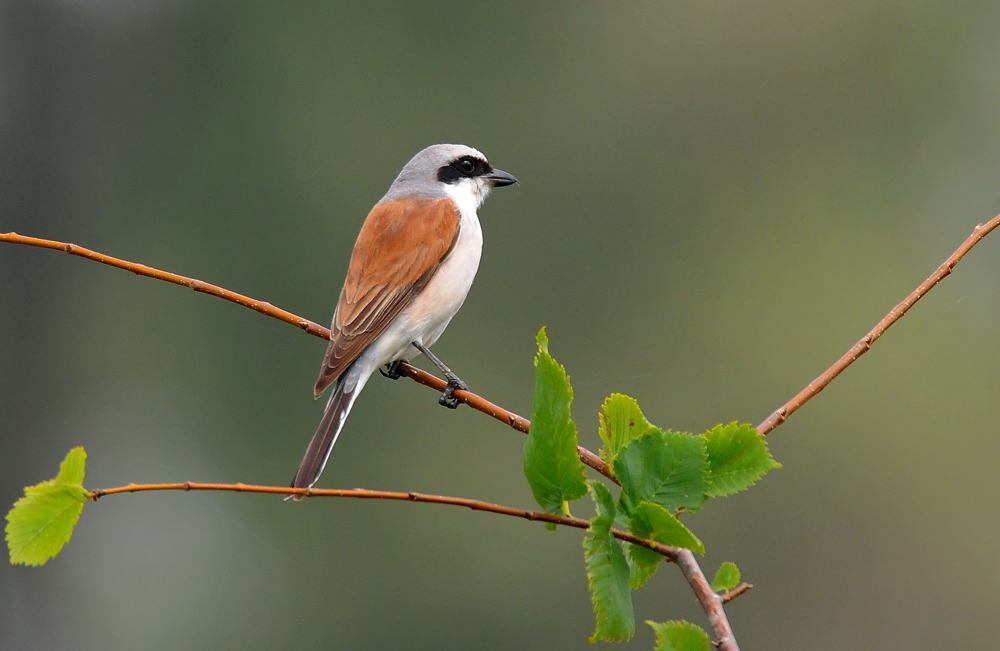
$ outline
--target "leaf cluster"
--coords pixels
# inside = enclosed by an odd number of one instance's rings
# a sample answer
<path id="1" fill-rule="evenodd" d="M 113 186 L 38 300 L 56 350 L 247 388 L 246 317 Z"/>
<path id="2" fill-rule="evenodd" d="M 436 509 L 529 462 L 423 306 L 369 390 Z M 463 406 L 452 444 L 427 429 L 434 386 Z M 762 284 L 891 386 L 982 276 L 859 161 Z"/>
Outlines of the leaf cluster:
<path id="1" fill-rule="evenodd" d="M 769 471 L 780 466 L 769 453 L 766 442 L 752 425 L 734 423 L 719 425 L 699 435 L 662 429 L 647 421 L 635 399 L 618 393 L 607 398 L 599 415 L 600 455 L 621 487 L 617 501 L 605 482 L 585 480 L 584 467 L 577 454 L 577 430 L 570 413 L 573 395 L 568 373 L 550 354 L 544 328 L 537 337 L 536 376 L 532 422 L 524 450 L 524 473 L 536 499 L 545 512 L 569 515 L 569 504 L 590 491 L 598 513 L 591 521 L 590 536 L 584 542 L 585 559 L 596 619 L 596 630 L 591 640 L 619 641 L 629 639 L 636 629 L 630 591 L 642 586 L 654 573 L 665 556 L 646 547 L 617 540 L 613 530 L 617 527 L 641 539 L 705 554 L 704 545 L 680 519 L 681 514 L 698 512 L 709 499 L 747 490 Z M 658 649 L 701 649 L 701 637 L 690 632 L 692 625 L 682 622 L 655 623 Z M 729 590 L 739 582 L 739 569 L 727 562 L 720 570 L 712 589 Z"/>

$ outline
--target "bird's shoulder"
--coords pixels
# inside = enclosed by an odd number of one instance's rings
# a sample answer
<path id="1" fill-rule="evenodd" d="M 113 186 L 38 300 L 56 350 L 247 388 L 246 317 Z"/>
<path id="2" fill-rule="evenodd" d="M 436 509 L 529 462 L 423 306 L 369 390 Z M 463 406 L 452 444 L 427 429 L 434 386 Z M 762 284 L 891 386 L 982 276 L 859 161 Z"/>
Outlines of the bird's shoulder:
<path id="1" fill-rule="evenodd" d="M 381 202 L 372 209 L 365 221 L 354 249 L 354 255 L 373 255 L 378 252 L 397 248 L 403 250 L 439 245 L 442 240 L 450 241 L 456 234 L 460 221 L 460 211 L 452 198 L 434 198 L 408 197 Z"/>
<path id="2" fill-rule="evenodd" d="M 440 263 L 454 245 L 460 229 L 461 217 L 459 209 L 451 199 L 404 198 L 379 203 L 372 210 L 367 218 L 355 245 L 344 289 L 349 298 L 356 293 L 362 294 L 373 286 L 401 288 L 418 284 L 423 277 Z"/>

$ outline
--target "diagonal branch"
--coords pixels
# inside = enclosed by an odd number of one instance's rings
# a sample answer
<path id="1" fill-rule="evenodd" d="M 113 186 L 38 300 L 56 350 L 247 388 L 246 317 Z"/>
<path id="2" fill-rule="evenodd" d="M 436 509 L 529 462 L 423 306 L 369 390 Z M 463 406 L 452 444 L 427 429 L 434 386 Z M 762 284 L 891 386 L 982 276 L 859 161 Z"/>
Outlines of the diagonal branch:
<path id="1" fill-rule="evenodd" d="M 115 258 L 74 244 L 20 235 L 12 232 L 0 234 L 0 241 L 57 250 L 132 272 L 138 275 L 157 279 L 187 287 L 195 291 L 212 295 L 235 303 L 296 326 L 315 336 L 329 339 L 329 331 L 317 324 L 267 303 L 249 297 L 199 280 L 160 270 L 145 265 Z"/>
<path id="2" fill-rule="evenodd" d="M 452 505 L 487 512 L 582 529 L 590 529 L 590 520 L 571 516 L 561 516 L 500 505 L 474 499 L 413 492 L 404 492 L 373 490 L 359 488 L 351 489 L 333 489 L 297 488 L 238 484 L 226 484 L 191 482 L 154 484 L 134 484 L 90 491 L 91 499 L 95 501 L 104 496 L 127 493 L 174 490 L 186 491 L 197 490 L 242 492 L 305 496 L 310 497 L 338 497 L 393 500 Z M 625 531 L 612 529 L 613 535 L 619 539 L 661 553 L 667 560 L 675 561 L 682 549 L 639 537 Z"/>
<path id="3" fill-rule="evenodd" d="M 206 282 L 106 255 L 74 244 L 10 233 L 0 233 L 0 241 L 57 250 L 132 272 L 136 274 L 172 283 L 227 300 L 298 327 L 310 334 L 329 340 L 329 330 L 321 325 L 272 305 Z M 454 396 L 471 407 L 494 418 L 523 433 L 527 433 L 530 426 L 530 421 L 489 401 L 474 393 L 460 389 L 454 391 Z M 443 391 L 446 385 L 445 381 L 407 363 L 400 363 L 399 368 L 403 374 L 420 384 Z M 617 483 L 608 466 L 600 457 L 582 446 L 578 446 L 578 455 L 584 463 L 609 479 Z"/>
<path id="4" fill-rule="evenodd" d="M 959 261 L 981 240 L 1000 225 L 1000 214 L 985 224 L 979 224 L 961 246 L 928 278 L 887 314 L 883 319 L 832 366 L 758 426 L 757 430 L 764 436 L 780 425 L 793 413 L 826 387 L 836 377 L 868 350 L 875 341 L 938 283 L 950 274 Z"/>

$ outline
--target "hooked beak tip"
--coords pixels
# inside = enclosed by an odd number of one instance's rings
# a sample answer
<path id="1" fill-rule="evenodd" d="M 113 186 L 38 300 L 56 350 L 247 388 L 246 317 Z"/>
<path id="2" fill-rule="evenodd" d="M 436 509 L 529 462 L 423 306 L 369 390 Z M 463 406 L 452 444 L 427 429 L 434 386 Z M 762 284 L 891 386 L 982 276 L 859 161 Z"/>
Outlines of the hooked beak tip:
<path id="1" fill-rule="evenodd" d="M 486 176 L 492 187 L 502 187 L 520 183 L 518 179 L 511 174 L 502 170 L 495 169 Z"/>

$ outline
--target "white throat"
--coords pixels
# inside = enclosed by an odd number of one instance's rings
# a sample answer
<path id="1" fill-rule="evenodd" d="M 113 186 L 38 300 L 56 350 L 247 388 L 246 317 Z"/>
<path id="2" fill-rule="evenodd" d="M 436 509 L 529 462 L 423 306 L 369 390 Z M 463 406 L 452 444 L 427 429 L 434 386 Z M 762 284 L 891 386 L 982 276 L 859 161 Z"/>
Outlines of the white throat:
<path id="1" fill-rule="evenodd" d="M 489 194 L 492 188 L 486 180 L 480 177 L 474 178 L 464 178 L 453 184 L 442 184 L 444 192 L 455 202 L 461 212 L 466 215 L 475 215 L 478 209 Z"/>

